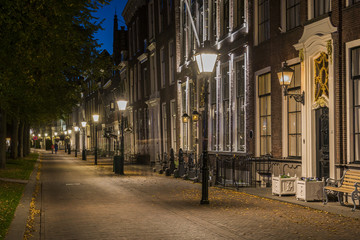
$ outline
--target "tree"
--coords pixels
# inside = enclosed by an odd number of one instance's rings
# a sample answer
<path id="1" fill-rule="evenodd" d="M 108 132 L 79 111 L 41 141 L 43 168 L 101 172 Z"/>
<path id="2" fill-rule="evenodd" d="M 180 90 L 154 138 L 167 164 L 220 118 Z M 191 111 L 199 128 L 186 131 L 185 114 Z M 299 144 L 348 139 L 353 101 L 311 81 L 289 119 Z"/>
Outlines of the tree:
<path id="1" fill-rule="evenodd" d="M 101 28 L 101 22 L 94 22 L 92 14 L 103 5 L 108 4 L 110 0 L 65 0 L 61 1 L 55 0 L 13 0 L 11 1 L 1 1 L 0 6 L 0 59 L 0 109 L 1 113 L 0 136 L 6 136 L 6 115 L 14 122 L 22 122 L 26 125 L 30 123 L 31 125 L 45 123 L 58 118 L 69 112 L 78 101 L 82 85 L 81 78 L 85 73 L 89 74 L 94 66 L 94 61 L 99 55 L 98 49 L 99 45 L 93 37 L 94 33 Z M 0 139 L 0 151 L 5 143 L 5 139 Z M 0 167 L 6 159 L 0 156 Z"/>

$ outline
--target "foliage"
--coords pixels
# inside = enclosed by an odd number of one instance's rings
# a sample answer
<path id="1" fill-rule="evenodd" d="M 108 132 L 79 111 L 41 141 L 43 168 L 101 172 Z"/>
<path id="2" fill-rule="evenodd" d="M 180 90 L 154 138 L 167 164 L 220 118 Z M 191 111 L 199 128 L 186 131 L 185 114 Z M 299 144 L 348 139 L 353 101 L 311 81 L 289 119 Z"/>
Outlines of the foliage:
<path id="1" fill-rule="evenodd" d="M 95 67 L 95 60 L 99 61 L 98 45 L 93 37 L 94 33 L 101 28 L 101 22 L 93 22 L 92 13 L 110 0 L 89 1 L 85 0 L 66 0 L 62 1 L 54 0 L 13 0 L 11 1 L 1 1 L 0 6 L 0 57 L 0 108 L 4 109 L 11 115 L 20 116 L 35 123 L 47 122 L 58 118 L 71 111 L 72 107 L 78 102 L 84 75 L 91 76 L 95 78 L 103 73 L 91 70 Z"/>

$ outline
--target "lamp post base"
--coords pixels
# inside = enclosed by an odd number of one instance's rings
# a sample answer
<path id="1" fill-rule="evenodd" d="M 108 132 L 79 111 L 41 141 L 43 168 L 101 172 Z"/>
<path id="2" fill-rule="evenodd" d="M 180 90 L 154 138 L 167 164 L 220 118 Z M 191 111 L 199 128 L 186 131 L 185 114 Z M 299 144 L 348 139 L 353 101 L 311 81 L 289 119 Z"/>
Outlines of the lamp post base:
<path id="1" fill-rule="evenodd" d="M 209 204 L 209 200 L 201 200 L 200 203 L 202 205 Z"/>
<path id="2" fill-rule="evenodd" d="M 82 160 L 86 160 L 86 151 L 84 149 L 82 152 Z"/>

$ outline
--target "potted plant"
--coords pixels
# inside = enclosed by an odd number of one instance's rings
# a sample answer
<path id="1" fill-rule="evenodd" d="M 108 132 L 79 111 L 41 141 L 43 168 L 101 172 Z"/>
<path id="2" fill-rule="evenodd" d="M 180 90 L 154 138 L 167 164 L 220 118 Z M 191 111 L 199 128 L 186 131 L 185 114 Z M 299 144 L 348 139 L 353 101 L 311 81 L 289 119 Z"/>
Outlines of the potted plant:
<path id="1" fill-rule="evenodd" d="M 304 200 L 305 202 L 309 201 L 322 200 L 323 194 L 322 189 L 323 191 L 324 181 L 323 179 L 321 180 L 317 178 L 309 177 L 311 178 L 307 178 L 301 177 L 303 178 L 297 179 L 296 186 L 296 199 L 299 200 Z"/>
<path id="2" fill-rule="evenodd" d="M 276 194 L 280 196 L 280 197 L 283 195 L 295 195 L 296 193 L 296 174 L 294 177 L 290 177 L 289 173 L 288 175 L 286 175 L 272 176 L 272 194 L 274 195 Z"/>

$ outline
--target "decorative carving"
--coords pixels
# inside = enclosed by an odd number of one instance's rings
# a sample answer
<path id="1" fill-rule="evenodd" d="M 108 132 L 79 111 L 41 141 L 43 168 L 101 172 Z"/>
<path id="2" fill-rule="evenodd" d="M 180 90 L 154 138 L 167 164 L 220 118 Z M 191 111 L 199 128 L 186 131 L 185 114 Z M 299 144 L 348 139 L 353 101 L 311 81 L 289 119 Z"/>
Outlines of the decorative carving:
<path id="1" fill-rule="evenodd" d="M 329 40 L 327 42 L 327 53 L 330 58 L 330 63 L 332 63 L 332 42 L 333 41 Z"/>
<path id="2" fill-rule="evenodd" d="M 301 62 L 305 61 L 304 60 L 304 49 L 300 49 L 299 52 L 300 63 Z"/>
<path id="3" fill-rule="evenodd" d="M 314 60 L 314 81 L 315 87 L 314 85 L 315 91 L 315 98 L 314 96 L 315 102 L 317 102 L 320 97 L 324 95 L 328 98 L 329 97 L 328 80 L 329 67 L 328 62 L 328 56 L 325 52 L 321 52 L 319 57 L 318 58 Z"/>
<path id="4" fill-rule="evenodd" d="M 312 106 L 312 108 L 313 110 L 324 107 L 329 107 L 329 100 L 327 96 L 323 95 L 322 96 L 318 98 Z"/>

